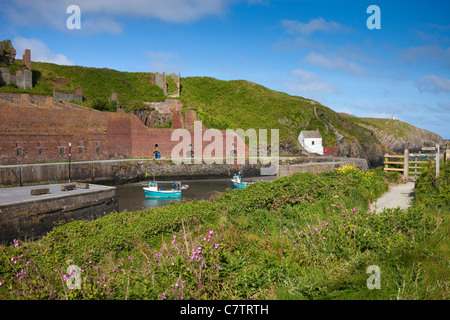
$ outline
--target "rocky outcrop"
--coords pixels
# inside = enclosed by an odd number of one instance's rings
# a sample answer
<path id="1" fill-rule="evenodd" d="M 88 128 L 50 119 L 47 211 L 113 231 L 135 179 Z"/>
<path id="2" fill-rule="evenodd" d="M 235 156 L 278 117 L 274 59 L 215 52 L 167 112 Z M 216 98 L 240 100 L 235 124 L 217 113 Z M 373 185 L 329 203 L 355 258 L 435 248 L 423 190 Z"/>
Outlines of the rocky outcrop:
<path id="1" fill-rule="evenodd" d="M 445 140 L 440 136 L 430 131 L 413 126 L 400 121 L 387 119 L 387 123 L 390 130 L 382 129 L 370 125 L 360 124 L 373 131 L 375 135 L 380 142 L 382 146 L 386 146 L 387 150 L 402 154 L 406 148 L 411 152 L 415 153 L 420 151 L 422 147 L 433 147 L 439 144 L 443 148 L 446 144 Z M 398 131 L 395 129 L 398 127 Z"/>
<path id="2" fill-rule="evenodd" d="M 383 163 L 383 159 L 384 154 L 381 145 L 369 141 L 359 142 L 353 142 L 345 141 L 337 145 L 339 146 L 339 155 L 344 157 L 355 158 L 361 158 L 366 159 L 368 163 L 371 168 L 381 166 Z"/>
<path id="3" fill-rule="evenodd" d="M 12 44 L 10 40 L 3 40 L 0 44 L 0 63 L 3 63 L 9 65 L 13 64 L 15 61 L 16 51 Z"/>
<path id="4" fill-rule="evenodd" d="M 0 86 L 13 84 L 15 83 L 18 88 L 25 89 L 31 89 L 33 85 L 32 80 L 31 62 L 30 51 L 28 48 L 26 51 L 23 61 L 25 65 L 18 70 L 16 65 L 14 69 L 12 66 L 15 62 L 16 51 L 12 45 L 10 40 L 5 40 L 0 43 Z M 18 71 L 11 71 L 16 70 Z"/>
<path id="5" fill-rule="evenodd" d="M 172 118 L 172 114 L 168 113 L 164 114 L 165 113 L 161 113 L 156 110 L 142 109 L 139 110 L 135 110 L 134 109 L 133 114 L 137 116 L 140 121 L 149 128 L 162 127 L 170 126 L 170 119 Z"/>

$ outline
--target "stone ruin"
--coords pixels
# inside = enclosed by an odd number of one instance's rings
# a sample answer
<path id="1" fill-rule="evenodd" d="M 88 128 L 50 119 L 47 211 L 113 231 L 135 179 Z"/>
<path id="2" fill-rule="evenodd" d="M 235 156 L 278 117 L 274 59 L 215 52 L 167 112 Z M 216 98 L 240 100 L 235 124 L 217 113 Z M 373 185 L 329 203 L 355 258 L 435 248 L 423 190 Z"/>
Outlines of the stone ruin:
<path id="1" fill-rule="evenodd" d="M 14 83 L 16 84 L 18 88 L 25 89 L 31 89 L 33 84 L 32 82 L 31 59 L 31 53 L 30 49 L 26 49 L 23 58 L 23 63 L 25 67 L 18 70 L 13 74 L 11 74 L 10 68 L 15 62 L 16 51 L 12 44 L 10 40 L 5 40 L 0 43 L 0 86 L 7 85 Z"/>
<path id="2" fill-rule="evenodd" d="M 81 87 L 78 87 L 74 93 L 70 93 L 57 91 L 53 91 L 53 97 L 55 101 L 64 101 L 71 102 L 80 103 L 84 100 L 83 99 L 82 95 L 83 91 Z M 67 79 L 63 78 L 57 78 L 51 82 L 56 85 L 62 87 L 67 87 L 68 83 Z"/>
<path id="3" fill-rule="evenodd" d="M 181 86 L 180 82 L 181 80 L 180 73 L 176 74 L 177 73 L 172 73 L 168 76 L 176 83 L 177 88 L 177 92 L 170 95 L 168 95 L 168 92 L 167 77 L 165 72 L 161 73 L 157 72 L 151 77 L 150 81 L 151 83 L 160 87 L 163 91 L 164 95 L 169 97 L 170 98 L 179 98 L 180 94 Z"/>
<path id="4" fill-rule="evenodd" d="M 79 103 L 83 102 L 82 92 L 83 92 L 81 87 L 78 87 L 74 93 L 66 93 L 55 91 L 53 91 L 53 97 L 55 101 L 65 101 Z"/>

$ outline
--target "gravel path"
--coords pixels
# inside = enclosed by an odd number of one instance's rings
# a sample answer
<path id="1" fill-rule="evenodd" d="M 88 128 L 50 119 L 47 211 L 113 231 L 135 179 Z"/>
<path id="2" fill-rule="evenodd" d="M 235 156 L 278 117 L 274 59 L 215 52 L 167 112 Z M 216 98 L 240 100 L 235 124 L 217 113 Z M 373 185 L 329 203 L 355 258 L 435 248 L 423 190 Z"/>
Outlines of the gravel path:
<path id="1" fill-rule="evenodd" d="M 369 205 L 369 212 L 381 212 L 385 208 L 395 208 L 400 207 L 400 209 L 407 209 L 411 204 L 411 200 L 414 196 L 414 190 L 415 182 L 407 182 L 407 183 L 394 186 L 391 187 L 390 190 L 385 193 L 379 198 Z"/>

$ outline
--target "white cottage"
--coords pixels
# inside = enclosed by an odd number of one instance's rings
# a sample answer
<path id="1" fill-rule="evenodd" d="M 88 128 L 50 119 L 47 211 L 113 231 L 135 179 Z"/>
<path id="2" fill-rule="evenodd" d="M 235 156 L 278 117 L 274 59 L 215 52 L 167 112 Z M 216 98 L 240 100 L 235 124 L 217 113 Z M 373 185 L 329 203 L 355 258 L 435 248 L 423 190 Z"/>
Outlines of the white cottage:
<path id="1" fill-rule="evenodd" d="M 322 155 L 323 155 L 322 137 L 321 136 L 319 132 L 320 131 L 302 131 L 299 136 L 298 139 L 299 142 L 305 150 L 311 153 L 316 153 Z"/>

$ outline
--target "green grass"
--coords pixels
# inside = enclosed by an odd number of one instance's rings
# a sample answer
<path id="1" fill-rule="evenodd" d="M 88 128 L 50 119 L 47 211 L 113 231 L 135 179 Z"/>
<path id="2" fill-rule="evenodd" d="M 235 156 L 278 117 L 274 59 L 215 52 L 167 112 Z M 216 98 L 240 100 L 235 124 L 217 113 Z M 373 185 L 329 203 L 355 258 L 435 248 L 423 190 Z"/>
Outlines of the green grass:
<path id="1" fill-rule="evenodd" d="M 296 142 L 301 130 L 320 130 L 324 146 L 337 146 L 336 137 L 328 123 L 331 123 L 340 134 L 344 135 L 347 142 L 360 144 L 363 149 L 367 149 L 376 142 L 371 135 L 371 131 L 336 113 L 329 108 L 309 99 L 272 90 L 258 84 L 243 80 L 223 81 L 207 77 L 186 77 L 181 80 L 181 92 L 180 99 L 184 105 L 183 111 L 187 109 L 197 109 L 199 118 L 207 128 L 226 129 L 267 129 L 270 140 L 270 129 L 279 129 L 280 142 Z M 141 107 L 145 108 L 141 101 L 162 101 L 166 98 L 159 87 L 150 83 L 152 73 L 138 72 L 121 72 L 105 68 L 100 69 L 77 66 L 65 66 L 48 63 L 32 62 L 33 80 L 33 88 L 28 90 L 20 89 L 14 86 L 0 86 L 0 92 L 17 93 L 26 93 L 40 95 L 52 95 L 54 91 L 72 93 L 79 87 L 83 87 L 83 100 L 82 105 L 105 111 L 116 111 L 115 105 L 107 101 L 113 92 L 117 93 L 121 107 L 129 112 Z M 177 93 L 176 83 L 171 77 L 167 77 L 168 94 Z M 68 86 L 56 85 L 52 82 L 58 78 L 67 78 Z M 21 66 L 21 60 L 17 60 L 17 66 Z"/>
<path id="2" fill-rule="evenodd" d="M 162 90 L 158 86 L 150 84 L 151 73 L 137 72 L 121 72 L 114 70 L 105 68 L 101 69 L 76 66 L 65 66 L 48 63 L 36 62 L 32 62 L 33 82 L 33 88 L 28 90 L 0 87 L 0 92 L 27 93 L 41 95 L 52 95 L 54 90 L 63 92 L 72 93 L 79 87 L 83 87 L 83 96 L 84 100 L 82 104 L 89 107 L 96 103 L 106 103 L 113 92 L 117 92 L 119 101 L 122 106 L 133 105 L 133 103 L 145 101 L 163 101 L 165 98 Z M 68 86 L 59 86 L 52 83 L 58 78 L 66 78 L 68 82 Z"/>
<path id="3" fill-rule="evenodd" d="M 416 134 L 421 129 L 409 124 L 396 119 L 395 120 L 391 119 L 369 118 L 362 118 L 352 117 L 348 119 L 357 124 L 363 124 L 370 127 L 376 128 L 377 130 L 381 130 L 385 134 L 391 135 L 396 138 L 401 138 L 412 135 Z"/>
<path id="4" fill-rule="evenodd" d="M 304 173 L 278 179 L 272 182 L 260 182 L 241 190 L 227 191 L 214 201 L 197 201 L 172 205 L 140 212 L 111 214 L 91 222 L 76 221 L 59 226 L 39 241 L 17 242 L 9 247 L 0 247 L 0 299 L 272 299 L 448 299 L 449 268 L 448 263 L 448 200 L 438 207 L 419 201 L 407 210 L 386 210 L 377 215 L 366 212 L 368 203 L 386 191 L 388 183 L 396 180 L 396 174 L 388 174 L 379 169 L 368 172 L 348 168 L 318 174 Z M 64 284 L 68 276 L 67 267 L 73 263 L 82 269 L 82 289 L 69 290 Z M 366 269 L 374 264 L 381 269 L 380 289 L 369 290 L 366 283 L 369 276 Z M 422 187 L 417 193 L 438 193 L 427 180 Z"/>
<path id="5" fill-rule="evenodd" d="M 182 79 L 182 93 L 180 98 L 186 109 L 196 109 L 200 111 L 200 118 L 206 126 L 221 129 L 228 127 L 246 130 L 251 128 L 258 129 L 279 129 L 281 141 L 290 142 L 295 141 L 302 130 L 314 130 L 319 129 L 323 139 L 323 144 L 327 146 L 336 146 L 336 137 L 326 122 L 330 122 L 349 141 L 358 141 L 363 144 L 367 142 L 371 143 L 375 141 L 367 134 L 371 131 L 352 123 L 346 118 L 339 115 L 329 108 L 309 99 L 272 90 L 260 85 L 243 80 L 223 81 L 207 77 L 188 77 Z M 202 114 L 208 114 L 201 119 Z"/>

